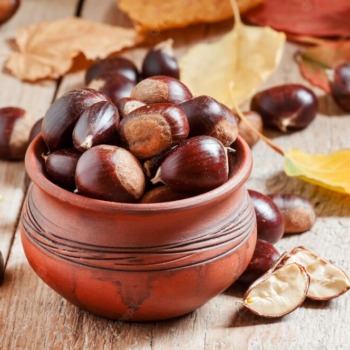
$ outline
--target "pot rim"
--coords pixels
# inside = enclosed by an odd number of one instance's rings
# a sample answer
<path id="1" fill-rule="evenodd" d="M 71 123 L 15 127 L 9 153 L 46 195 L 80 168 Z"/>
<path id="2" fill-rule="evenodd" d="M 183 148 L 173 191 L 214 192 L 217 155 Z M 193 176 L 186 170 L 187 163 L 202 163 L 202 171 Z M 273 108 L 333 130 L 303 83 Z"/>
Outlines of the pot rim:
<path id="1" fill-rule="evenodd" d="M 139 214 L 144 214 L 158 212 L 170 212 L 193 208 L 202 206 L 219 199 L 241 187 L 248 178 L 252 169 L 253 163 L 251 151 L 249 147 L 242 137 L 238 136 L 236 141 L 237 157 L 237 163 L 234 168 L 235 172 L 226 183 L 212 190 L 202 194 L 184 199 L 169 202 L 157 203 L 127 203 L 111 202 L 82 196 L 64 189 L 53 183 L 45 176 L 43 163 L 41 157 L 42 152 L 44 149 L 44 142 L 40 134 L 29 144 L 25 157 L 25 168 L 30 178 L 36 186 L 49 195 L 62 202 L 66 202 L 77 207 L 88 210 L 100 212 Z"/>

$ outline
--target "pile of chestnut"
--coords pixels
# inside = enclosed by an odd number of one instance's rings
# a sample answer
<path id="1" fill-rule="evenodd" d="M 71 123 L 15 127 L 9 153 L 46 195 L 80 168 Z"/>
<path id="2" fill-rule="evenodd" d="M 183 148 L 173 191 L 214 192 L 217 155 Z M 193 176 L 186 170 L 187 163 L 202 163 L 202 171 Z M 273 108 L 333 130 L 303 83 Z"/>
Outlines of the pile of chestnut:
<path id="1" fill-rule="evenodd" d="M 43 119 L 41 130 L 48 152 L 43 155 L 48 178 L 60 186 L 84 196 L 108 201 L 128 203 L 145 203 L 170 201 L 189 197 L 209 191 L 225 183 L 229 177 L 229 152 L 238 135 L 237 119 L 230 109 L 209 96 L 193 97 L 189 89 L 179 80 L 177 62 L 163 46 L 152 48 L 145 58 L 142 71 L 143 79 L 138 82 L 139 76 L 136 68 L 130 61 L 120 57 L 109 58 L 98 62 L 91 66 L 86 73 L 87 88 L 70 91 L 59 98 L 51 105 Z"/>

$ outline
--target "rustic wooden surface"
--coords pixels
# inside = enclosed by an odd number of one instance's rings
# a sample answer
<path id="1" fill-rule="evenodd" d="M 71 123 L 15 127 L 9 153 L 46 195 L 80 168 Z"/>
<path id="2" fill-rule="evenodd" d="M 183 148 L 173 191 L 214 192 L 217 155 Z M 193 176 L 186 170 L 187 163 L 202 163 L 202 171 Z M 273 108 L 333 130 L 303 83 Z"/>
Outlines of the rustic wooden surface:
<path id="1" fill-rule="evenodd" d="M 282 319 L 272 320 L 261 319 L 242 309 L 240 302 L 243 290 L 234 286 L 193 313 L 178 319 L 155 323 L 130 323 L 106 320 L 92 315 L 69 304 L 37 278 L 28 265 L 21 246 L 18 227 L 19 214 L 26 190 L 26 184 L 23 163 L 0 162 L 0 192 L 4 198 L 0 204 L 0 249 L 4 254 L 6 262 L 5 280 L 0 289 L 0 349 L 240 349 L 350 349 L 350 317 L 349 294 L 330 302 L 306 302 L 302 307 Z M 310 232 L 283 238 L 277 245 L 280 251 L 299 245 L 305 245 L 349 272 L 350 268 L 350 205 L 349 196 L 342 195 L 287 177 L 283 173 L 283 159 L 260 141 L 254 148 L 253 153 L 255 165 L 248 186 L 265 193 L 276 192 L 291 192 L 305 196 L 314 204 L 318 217 L 316 223 Z M 73 0 L 24 0 L 19 11 L 12 20 L 0 27 L 0 60 L 2 64 L 10 50 L 5 40 L 13 37 L 16 27 L 39 21 L 71 16 L 79 12 L 82 17 L 108 23 L 130 26 L 127 18 L 115 8 L 115 0 L 86 0 L 81 2 Z M 285 150 L 296 146 L 306 151 L 323 153 L 350 147 L 350 117 L 335 106 L 331 98 L 317 91 L 320 96 L 320 112 L 315 122 L 303 131 L 287 135 L 268 133 Z M 48 82 L 34 85 L 20 82 L 1 72 L 0 107 L 11 105 L 24 107 L 37 118 L 41 117 L 53 99 L 72 88 L 83 85 L 83 73 L 71 74 L 58 83 Z M 148 38 L 150 44 L 174 36 L 177 55 L 183 54 L 190 45 L 201 40 L 213 40 L 230 27 L 230 22 L 214 25 L 198 25 L 189 29 L 164 33 L 151 33 Z M 282 64 L 265 86 L 288 82 L 303 82 L 293 58 L 297 46 L 288 43 Z M 124 53 L 140 65 L 147 45 Z"/>

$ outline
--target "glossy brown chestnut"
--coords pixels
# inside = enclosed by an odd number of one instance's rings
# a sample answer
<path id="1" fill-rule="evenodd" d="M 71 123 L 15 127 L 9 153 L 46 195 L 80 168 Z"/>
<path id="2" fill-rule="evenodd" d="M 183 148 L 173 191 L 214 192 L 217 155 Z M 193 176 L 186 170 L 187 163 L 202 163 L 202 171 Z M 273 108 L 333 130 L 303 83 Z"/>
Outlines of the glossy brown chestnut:
<path id="1" fill-rule="evenodd" d="M 336 67 L 334 71 L 334 76 L 332 81 L 330 82 L 331 92 L 334 99 L 337 104 L 346 111 L 350 112 L 350 63 L 348 62 Z"/>
<path id="2" fill-rule="evenodd" d="M 273 267 L 277 262 L 280 256 L 280 254 L 276 248 L 270 243 L 264 240 L 258 239 L 255 248 L 252 259 L 249 264 L 247 268 L 237 281 L 248 286 L 256 280 Z"/>
<path id="3" fill-rule="evenodd" d="M 115 105 L 120 98 L 129 97 L 132 91 L 136 84 L 135 82 L 116 72 L 111 73 L 106 73 L 102 74 L 95 78 L 89 83 L 88 87 L 96 90 L 102 93 L 108 97 Z"/>
<path id="4" fill-rule="evenodd" d="M 311 229 L 314 224 L 316 219 L 316 215 L 312 205 L 309 201 L 302 197 L 294 194 L 287 194 L 276 194 L 270 195 L 271 198 L 280 210 L 284 218 L 285 230 L 284 228 L 285 234 L 298 233 L 304 232 Z"/>
<path id="5" fill-rule="evenodd" d="M 161 182 L 169 186 L 177 191 L 189 194 L 200 194 L 211 190 L 225 183 L 228 179 L 229 166 L 228 162 L 227 149 L 223 146 L 221 142 L 214 138 L 209 136 L 197 136 L 186 140 L 181 143 L 167 155 L 157 172 L 156 176 L 152 181 L 153 184 Z"/>
<path id="6" fill-rule="evenodd" d="M 173 39 L 168 39 L 168 40 L 161 42 L 154 47 L 149 50 L 144 59 L 142 65 L 142 76 L 144 79 L 151 76 L 162 75 L 169 76 L 178 79 L 180 78 L 180 72 L 178 62 L 175 56 L 173 48 Z"/>
<path id="7" fill-rule="evenodd" d="M 137 83 L 139 79 L 139 74 L 137 69 L 133 62 L 125 58 L 121 57 L 111 57 L 98 61 L 90 66 L 86 73 L 85 78 L 85 82 L 87 86 L 91 81 L 99 77 L 99 76 L 111 73 L 117 73 L 134 82 Z"/>
<path id="8" fill-rule="evenodd" d="M 76 170 L 76 186 L 79 194 L 89 197 L 109 201 L 128 203 L 136 202 L 142 197 L 145 187 L 145 178 L 141 166 L 137 160 L 131 153 L 120 147 L 107 145 L 98 145 L 83 153 L 78 162 Z"/>
<path id="9" fill-rule="evenodd" d="M 147 104 L 158 103 L 170 103 L 179 104 L 183 102 L 192 98 L 192 94 L 188 88 L 181 82 L 174 78 L 160 75 L 150 77 L 143 80 L 136 85 L 131 94 L 131 97 L 139 100 Z"/>
<path id="10" fill-rule="evenodd" d="M 255 111 L 261 115 L 265 127 L 277 128 L 283 132 L 305 128 L 313 121 L 316 116 L 318 106 L 318 102 L 316 97 L 312 90 L 300 84 L 286 84 L 278 86 L 257 93 L 253 98 L 251 104 L 251 110 Z"/>
<path id="11" fill-rule="evenodd" d="M 82 89 L 72 90 L 56 100 L 49 108 L 44 117 L 42 125 L 42 136 L 50 152 L 60 149 L 69 148 L 73 146 L 72 133 L 77 121 L 87 107 L 101 101 L 109 101 L 108 97 L 95 90 L 86 88 Z"/>
<path id="12" fill-rule="evenodd" d="M 81 116 L 78 120 L 74 128 L 72 136 L 73 139 L 74 147 L 81 152 L 83 152 L 88 149 L 99 144 L 115 144 L 118 139 L 119 111 L 111 102 L 105 101 L 101 101 L 85 109 Z"/>
<path id="13" fill-rule="evenodd" d="M 284 232 L 284 219 L 282 213 L 276 205 L 271 198 L 259 192 L 252 190 L 248 190 L 250 196 L 253 202 L 256 215 L 257 222 L 257 226 L 258 238 L 267 241 L 271 243 L 275 243 L 283 236 Z"/>
<path id="14" fill-rule="evenodd" d="M 43 118 L 40 118 L 35 122 L 30 131 L 29 137 L 28 139 L 28 143 L 32 142 L 37 135 L 41 132 Z"/>
<path id="15" fill-rule="evenodd" d="M 189 131 L 189 125 L 185 113 L 177 105 L 166 103 L 156 103 L 158 104 L 149 105 L 139 108 L 130 113 L 127 118 L 123 118 L 120 124 L 119 131 L 122 143 L 132 153 L 139 159 L 146 159 L 154 156 L 169 149 L 183 140 L 187 138 Z"/>
<path id="16" fill-rule="evenodd" d="M 183 193 L 178 192 L 171 188 L 167 186 L 161 186 L 152 189 L 146 192 L 142 198 L 140 202 L 141 203 L 161 203 L 184 199 L 189 197 Z"/>
<path id="17" fill-rule="evenodd" d="M 23 160 L 27 148 L 30 130 L 33 124 L 33 121 L 29 115 L 24 109 L 16 107 L 5 107 L 0 109 L 0 159 L 7 160 Z"/>
<path id="18" fill-rule="evenodd" d="M 180 104 L 179 107 L 184 110 L 185 113 L 189 122 L 190 130 L 189 137 L 204 135 L 212 136 L 222 142 L 224 146 L 229 146 L 236 140 L 238 133 L 237 121 L 231 110 L 211 97 L 202 95 L 186 101 Z"/>
<path id="19" fill-rule="evenodd" d="M 7 21 L 15 14 L 18 9 L 20 4 L 20 0 L 1 0 L 0 3 L 0 24 L 1 24 Z"/>
<path id="20" fill-rule="evenodd" d="M 120 117 L 123 118 L 125 117 L 133 111 L 138 108 L 146 105 L 146 104 L 136 99 L 128 97 L 125 97 L 118 100 L 115 105 L 117 106 L 119 113 Z"/>
<path id="21" fill-rule="evenodd" d="M 251 148 L 259 139 L 259 136 L 250 129 L 245 122 L 239 120 L 238 125 L 238 134 L 243 137 L 243 138 L 248 144 Z M 243 113 L 253 128 L 261 133 L 263 132 L 263 122 L 261 116 L 257 113 L 253 111 L 247 111 Z"/>
<path id="22" fill-rule="evenodd" d="M 69 190 L 73 190 L 76 188 L 75 183 L 75 172 L 77 164 L 81 154 L 80 152 L 73 148 L 69 148 L 55 151 L 47 155 L 43 155 L 45 162 L 45 166 L 48 178 L 54 183 L 65 189 Z"/>
<path id="23" fill-rule="evenodd" d="M 0 285 L 2 284 L 4 277 L 5 268 L 5 264 L 2 252 L 0 250 Z"/>

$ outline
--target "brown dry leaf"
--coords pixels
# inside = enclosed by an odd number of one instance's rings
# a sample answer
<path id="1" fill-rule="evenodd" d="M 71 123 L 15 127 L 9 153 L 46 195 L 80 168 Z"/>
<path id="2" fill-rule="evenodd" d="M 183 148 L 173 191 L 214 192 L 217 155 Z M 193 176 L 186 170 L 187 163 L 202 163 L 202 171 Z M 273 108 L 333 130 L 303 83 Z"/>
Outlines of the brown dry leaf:
<path id="1" fill-rule="evenodd" d="M 194 95 L 209 95 L 230 107 L 234 100 L 237 105 L 249 99 L 280 63 L 286 36 L 267 27 L 262 28 L 245 25 L 241 22 L 235 1 L 232 0 L 232 5 L 235 10 L 235 24 L 233 29 L 218 41 L 211 43 L 202 43 L 195 46 L 186 54 L 180 59 L 181 79 L 190 89 Z M 232 92 L 230 86 L 233 86 Z"/>
<path id="2" fill-rule="evenodd" d="M 18 78 L 22 80 L 34 81 L 47 78 L 57 78 L 63 75 L 69 71 L 73 64 L 74 58 L 81 54 L 88 60 L 102 59 L 125 48 L 131 47 L 141 41 L 142 37 L 132 30 L 89 21 L 77 18 L 69 18 L 55 21 L 38 23 L 17 30 L 15 40 L 18 50 L 10 56 L 5 65 L 6 69 Z"/>
<path id="3" fill-rule="evenodd" d="M 232 9 L 230 5 L 230 0 L 140 0 L 119 0 L 117 4 L 121 10 L 127 13 L 138 29 L 143 31 L 152 30 L 163 30 L 171 28 L 183 27 L 197 23 L 211 23 L 221 21 L 232 17 Z M 265 0 L 238 0 L 238 4 L 241 14 L 263 2 Z"/>

